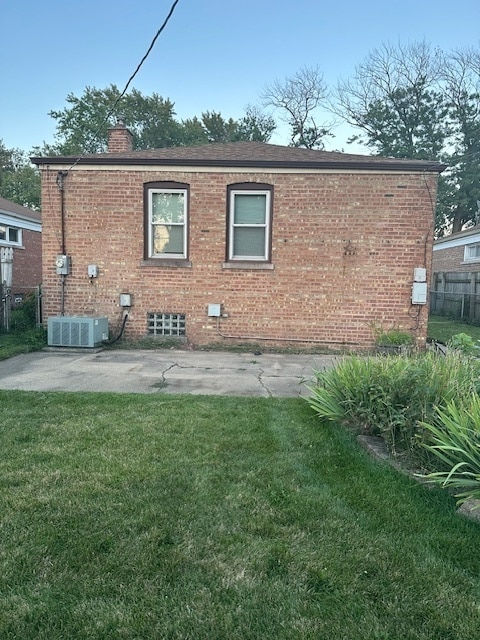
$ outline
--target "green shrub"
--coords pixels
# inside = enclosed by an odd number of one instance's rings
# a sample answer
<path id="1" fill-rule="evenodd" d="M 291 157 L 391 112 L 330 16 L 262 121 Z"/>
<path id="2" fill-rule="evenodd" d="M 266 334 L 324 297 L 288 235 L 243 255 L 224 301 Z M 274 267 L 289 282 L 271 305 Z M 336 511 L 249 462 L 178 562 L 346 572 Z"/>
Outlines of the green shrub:
<path id="1" fill-rule="evenodd" d="M 14 331 L 7 333 L 0 333 L 0 360 L 12 357 L 21 353 L 26 353 L 42 349 L 46 344 L 47 333 L 44 328 L 40 327 L 36 329 L 30 329 L 24 332 Z"/>
<path id="2" fill-rule="evenodd" d="M 465 333 L 459 333 L 452 336 L 446 345 L 451 348 L 461 352 L 466 355 L 472 355 L 478 353 L 478 348 L 473 338 L 469 335 Z"/>
<path id="3" fill-rule="evenodd" d="M 390 329 L 388 330 L 379 330 L 375 332 L 375 344 L 382 346 L 412 346 L 414 341 L 412 334 L 405 330 L 399 329 Z"/>
<path id="4" fill-rule="evenodd" d="M 430 422 L 437 406 L 443 406 L 454 398 L 469 398 L 480 386 L 480 363 L 472 359 L 466 359 L 455 353 L 443 358 L 432 353 L 409 356 L 366 357 L 354 356 L 346 358 L 333 369 L 316 373 L 316 383 L 311 390 L 312 394 L 308 401 L 319 417 L 324 420 L 347 424 L 366 434 L 381 435 L 392 453 L 406 453 L 417 463 L 425 463 L 428 456 L 419 445 L 423 431 L 422 422 Z"/>
<path id="5" fill-rule="evenodd" d="M 25 300 L 12 310 L 10 320 L 11 330 L 19 332 L 23 332 L 29 329 L 32 329 L 36 327 L 36 316 L 37 312 L 36 307 L 37 303 L 35 293 L 30 293 L 25 299 Z"/>
<path id="6" fill-rule="evenodd" d="M 432 422 L 423 422 L 422 427 L 430 435 L 428 439 L 423 439 L 421 444 L 425 448 L 439 460 L 442 469 L 429 474 L 426 477 L 443 486 L 461 490 L 455 494 L 460 504 L 469 499 L 480 499 L 480 398 L 478 394 L 474 394 L 469 403 L 452 400 L 443 408 L 437 408 Z"/>

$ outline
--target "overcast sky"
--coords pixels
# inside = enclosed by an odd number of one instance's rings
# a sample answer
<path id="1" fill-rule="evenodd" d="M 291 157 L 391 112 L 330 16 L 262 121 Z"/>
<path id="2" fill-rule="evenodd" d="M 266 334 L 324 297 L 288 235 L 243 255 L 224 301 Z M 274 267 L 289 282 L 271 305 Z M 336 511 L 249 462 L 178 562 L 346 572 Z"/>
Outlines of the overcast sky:
<path id="1" fill-rule="evenodd" d="M 206 110 L 220 111 L 224 117 L 241 117 L 247 104 L 259 104 L 259 95 L 266 84 L 294 73 L 302 67 L 320 67 L 327 83 L 333 86 L 340 77 L 347 78 L 371 50 L 385 42 L 404 43 L 422 40 L 446 50 L 480 45 L 480 0 L 362 0 L 180 0 L 173 15 L 132 85 L 147 96 L 155 92 L 174 101 L 178 119 L 199 116 Z M 47 112 L 65 108 L 67 94 L 81 95 L 87 86 L 101 88 L 115 83 L 121 90 L 137 66 L 171 7 L 173 0 L 83 0 L 79 2 L 52 0 L 0 0 L 1 65 L 0 136 L 7 148 L 15 147 L 28 151 L 34 146 L 54 141 L 55 122 Z M 326 148 L 344 148 L 347 131 L 340 129 Z M 278 133 L 271 142 L 288 145 L 288 138 Z"/>

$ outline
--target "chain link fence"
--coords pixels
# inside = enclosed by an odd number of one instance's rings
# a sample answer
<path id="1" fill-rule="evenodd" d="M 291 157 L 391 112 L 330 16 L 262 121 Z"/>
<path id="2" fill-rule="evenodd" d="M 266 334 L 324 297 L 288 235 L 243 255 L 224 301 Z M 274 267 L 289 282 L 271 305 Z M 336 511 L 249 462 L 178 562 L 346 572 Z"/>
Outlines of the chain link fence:
<path id="1" fill-rule="evenodd" d="M 12 330 L 33 327 L 41 327 L 42 321 L 41 287 L 24 287 L 20 286 L 10 287 L 4 282 L 0 284 L 0 298 L 1 302 L 0 311 L 0 331 L 7 332 Z"/>

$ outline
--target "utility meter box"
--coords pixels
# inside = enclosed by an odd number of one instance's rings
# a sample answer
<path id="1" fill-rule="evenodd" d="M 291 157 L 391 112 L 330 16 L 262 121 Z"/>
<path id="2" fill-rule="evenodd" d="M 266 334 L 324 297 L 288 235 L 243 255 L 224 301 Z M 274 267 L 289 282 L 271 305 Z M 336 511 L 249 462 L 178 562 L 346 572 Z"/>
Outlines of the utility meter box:
<path id="1" fill-rule="evenodd" d="M 57 255 L 55 263 L 56 269 L 56 273 L 59 275 L 69 275 L 71 268 L 71 260 L 70 256 L 63 254 Z"/>
<path id="2" fill-rule="evenodd" d="M 427 302 L 427 282 L 414 282 L 412 288 L 412 304 L 425 305 Z"/>

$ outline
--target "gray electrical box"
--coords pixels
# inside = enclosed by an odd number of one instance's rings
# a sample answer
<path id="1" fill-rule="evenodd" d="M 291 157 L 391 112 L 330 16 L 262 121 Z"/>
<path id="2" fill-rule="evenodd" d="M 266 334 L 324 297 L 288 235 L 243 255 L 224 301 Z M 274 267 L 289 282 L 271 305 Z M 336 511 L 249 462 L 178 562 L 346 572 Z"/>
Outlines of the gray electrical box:
<path id="1" fill-rule="evenodd" d="M 121 307 L 131 307 L 132 305 L 131 294 L 127 293 L 121 293 L 120 296 L 120 301 L 119 303 Z"/>
<path id="2" fill-rule="evenodd" d="M 208 307 L 207 311 L 207 315 L 210 317 L 220 317 L 221 315 L 221 304 L 209 304 Z"/>
<path id="3" fill-rule="evenodd" d="M 426 269 L 422 267 L 419 267 L 414 269 L 414 281 L 417 282 L 426 282 Z"/>
<path id="4" fill-rule="evenodd" d="M 427 282 L 414 282 L 412 288 L 412 304 L 426 305 L 427 301 Z"/>

